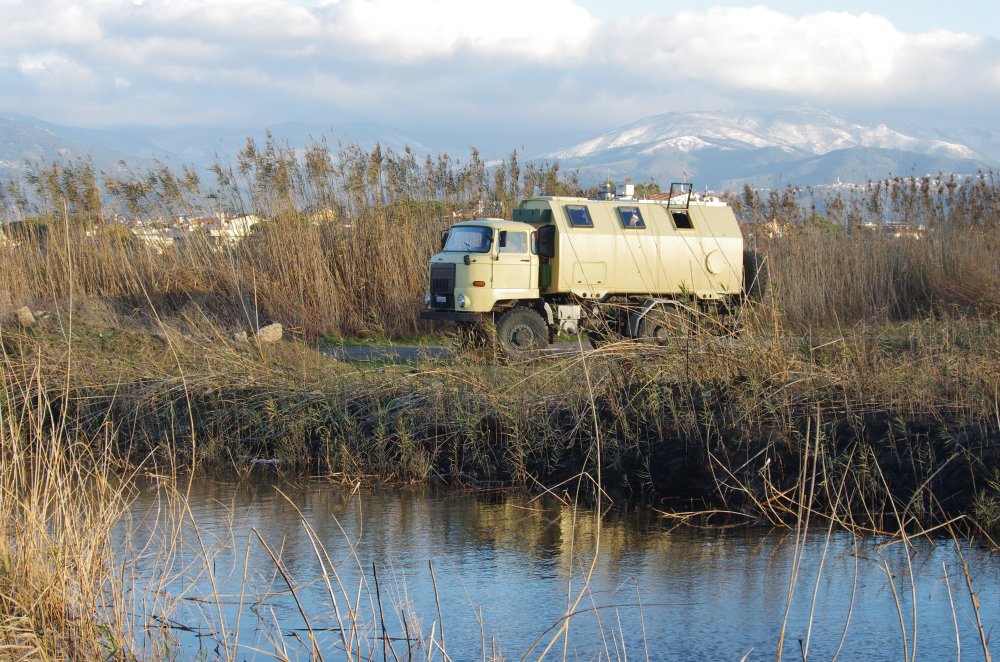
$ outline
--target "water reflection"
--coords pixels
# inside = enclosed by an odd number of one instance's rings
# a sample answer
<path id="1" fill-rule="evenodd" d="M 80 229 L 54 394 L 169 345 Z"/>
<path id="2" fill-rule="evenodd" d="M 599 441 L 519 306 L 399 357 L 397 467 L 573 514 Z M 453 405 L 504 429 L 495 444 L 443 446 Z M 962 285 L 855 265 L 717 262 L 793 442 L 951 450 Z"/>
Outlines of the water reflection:
<path id="1" fill-rule="evenodd" d="M 257 477 L 240 481 L 200 479 L 191 484 L 186 501 L 153 484 L 145 485 L 115 537 L 138 628 L 150 630 L 149 646 L 176 646 L 184 656 L 306 658 L 315 644 L 328 659 L 342 659 L 345 645 L 382 659 L 382 622 L 398 659 L 441 659 L 441 638 L 452 660 L 482 659 L 492 654 L 518 660 L 538 642 L 529 659 L 537 658 L 575 603 L 566 638 L 554 645 L 561 659 L 564 644 L 571 659 L 730 659 L 774 659 L 784 622 L 787 659 L 815 658 L 896 659 L 916 646 L 919 658 L 950 658 L 982 655 L 971 602 L 953 543 L 918 541 L 909 553 L 903 544 L 860 543 L 848 534 L 813 530 L 804 541 L 787 531 L 668 529 L 649 511 L 612 512 L 599 524 L 592 512 L 574 509 L 552 498 L 462 495 L 428 489 L 351 492 L 322 482 L 277 482 Z M 965 548 L 986 628 L 995 623 L 1000 607 L 998 560 L 984 551 Z"/>

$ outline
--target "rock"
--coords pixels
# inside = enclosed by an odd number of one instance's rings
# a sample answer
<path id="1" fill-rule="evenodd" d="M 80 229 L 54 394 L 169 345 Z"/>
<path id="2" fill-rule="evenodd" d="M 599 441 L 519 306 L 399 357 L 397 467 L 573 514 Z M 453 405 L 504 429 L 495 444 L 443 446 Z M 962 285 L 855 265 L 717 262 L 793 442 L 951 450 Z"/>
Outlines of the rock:
<path id="1" fill-rule="evenodd" d="M 256 337 L 259 342 L 264 344 L 280 342 L 283 335 L 283 326 L 279 323 L 273 323 L 261 328 L 257 332 Z"/>
<path id="2" fill-rule="evenodd" d="M 177 330 L 164 326 L 152 332 L 151 336 L 156 338 L 169 345 L 172 344 L 180 344 L 190 339 Z"/>
<path id="3" fill-rule="evenodd" d="M 34 315 L 29 307 L 23 306 L 16 311 L 17 320 L 23 329 L 31 328 L 37 323 Z"/>

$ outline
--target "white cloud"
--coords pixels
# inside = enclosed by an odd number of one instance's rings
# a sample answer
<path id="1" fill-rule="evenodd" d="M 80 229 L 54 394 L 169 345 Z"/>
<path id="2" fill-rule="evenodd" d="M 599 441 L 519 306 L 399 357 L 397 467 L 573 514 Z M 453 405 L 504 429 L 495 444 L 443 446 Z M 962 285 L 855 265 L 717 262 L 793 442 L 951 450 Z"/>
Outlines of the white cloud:
<path id="1" fill-rule="evenodd" d="M 15 2 L 4 5 L 0 27 L 0 53 L 11 53 L 26 48 L 51 48 L 63 45 L 73 45 L 98 43 L 102 36 L 98 12 L 84 4 L 62 0 L 37 0 L 33 2 Z"/>
<path id="2" fill-rule="evenodd" d="M 581 55 L 596 23 L 589 13 L 569 0 L 427 0 L 420 2 L 409 0 L 345 0 L 325 5 L 331 35 L 338 40 L 363 46 L 366 56 L 382 60 L 400 58 L 406 60 L 454 55 L 462 50 L 492 56 L 564 61 Z"/>
<path id="3" fill-rule="evenodd" d="M 24 54 L 17 60 L 17 67 L 20 73 L 41 88 L 56 90 L 77 91 L 90 91 L 96 80 L 96 76 L 88 67 L 74 60 L 54 52 Z"/>
<path id="4" fill-rule="evenodd" d="M 179 33 L 229 43 L 239 40 L 266 43 L 296 39 L 312 39 L 320 35 L 321 24 L 315 13 L 308 8 L 286 0 L 145 0 L 140 6 L 132 7 L 122 28 L 128 31 L 130 23 L 153 32 Z M 115 0 L 108 0 L 114 4 L 120 4 Z"/>
<path id="5" fill-rule="evenodd" d="M 646 77 L 668 83 L 673 79 L 695 79 L 735 91 L 766 92 L 823 100 L 848 100 L 864 94 L 884 101 L 926 85 L 928 69 L 919 70 L 912 63 L 940 63 L 930 71 L 942 76 L 963 66 L 969 54 L 984 45 L 984 39 L 946 31 L 909 35 L 900 32 L 885 18 L 868 13 L 856 14 L 824 12 L 796 18 L 758 6 L 750 8 L 715 8 L 702 12 L 683 11 L 670 18 L 655 20 L 642 27 L 620 24 L 614 26 L 618 37 L 611 40 L 620 46 L 628 33 L 634 36 L 634 48 L 607 50 L 607 58 Z"/>
<path id="6" fill-rule="evenodd" d="M 221 119 L 258 112 L 263 121 L 316 117 L 362 116 L 385 122 L 437 121 L 443 124 L 478 123 L 491 132 L 505 122 L 536 132 L 586 124 L 606 127 L 669 110 L 709 109 L 751 102 L 776 105 L 805 102 L 837 105 L 841 110 L 854 104 L 920 104 L 928 108 L 983 106 L 1000 97 L 1000 51 L 997 41 L 940 29 L 911 35 L 874 13 L 825 12 L 796 17 L 762 7 L 720 7 L 626 20 L 599 20 L 571 0 L 89 0 L 1 0 L 0 65 L 5 97 L 23 105 L 0 110 L 91 109 L 90 118 L 61 116 L 60 121 L 81 123 L 112 117 L 100 109 L 113 103 L 117 119 L 127 114 L 130 103 L 137 123 L 150 116 L 150 99 L 168 100 L 179 124 L 213 111 Z"/>

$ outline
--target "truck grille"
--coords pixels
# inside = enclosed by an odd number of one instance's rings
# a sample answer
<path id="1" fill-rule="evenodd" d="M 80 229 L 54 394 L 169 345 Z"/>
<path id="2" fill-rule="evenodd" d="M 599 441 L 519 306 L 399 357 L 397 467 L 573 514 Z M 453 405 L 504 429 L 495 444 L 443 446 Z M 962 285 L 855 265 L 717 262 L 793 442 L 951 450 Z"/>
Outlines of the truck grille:
<path id="1" fill-rule="evenodd" d="M 455 273 L 455 264 L 444 264 L 442 265 L 432 265 L 430 273 L 430 290 L 431 294 L 450 294 L 454 291 Z"/>
<path id="2" fill-rule="evenodd" d="M 436 264 L 431 266 L 430 278 L 431 307 L 439 309 L 454 309 L 455 264 Z"/>

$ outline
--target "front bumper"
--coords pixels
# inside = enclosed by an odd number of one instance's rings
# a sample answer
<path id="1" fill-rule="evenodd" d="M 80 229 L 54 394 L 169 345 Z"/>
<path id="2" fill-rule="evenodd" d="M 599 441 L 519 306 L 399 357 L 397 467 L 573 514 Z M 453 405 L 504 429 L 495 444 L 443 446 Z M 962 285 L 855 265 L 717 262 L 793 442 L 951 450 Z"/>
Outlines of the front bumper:
<path id="1" fill-rule="evenodd" d="M 476 322 L 481 318 L 482 313 L 463 312 L 442 310 L 422 310 L 419 315 L 420 320 L 443 321 L 466 322 Z"/>

